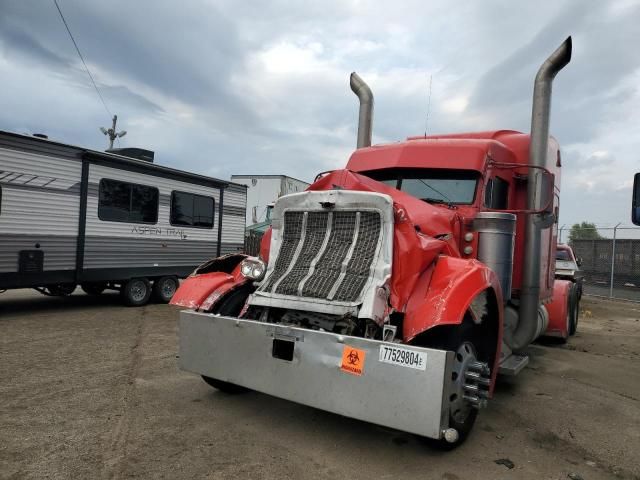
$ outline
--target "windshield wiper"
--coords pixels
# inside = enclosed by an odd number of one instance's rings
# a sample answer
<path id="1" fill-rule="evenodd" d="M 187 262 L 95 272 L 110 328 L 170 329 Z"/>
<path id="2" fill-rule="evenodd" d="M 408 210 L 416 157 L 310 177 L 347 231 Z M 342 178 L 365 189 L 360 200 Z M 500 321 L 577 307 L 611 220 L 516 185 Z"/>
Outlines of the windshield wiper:
<path id="1" fill-rule="evenodd" d="M 418 179 L 419 181 L 432 190 L 438 194 L 445 199 L 445 201 L 452 205 L 453 202 L 447 196 L 432 186 L 422 179 Z"/>
<path id="2" fill-rule="evenodd" d="M 426 197 L 427 198 L 422 198 L 420 199 L 428 203 L 435 204 L 442 204 L 447 206 L 450 208 L 455 208 L 454 204 L 451 202 L 443 199 Z"/>

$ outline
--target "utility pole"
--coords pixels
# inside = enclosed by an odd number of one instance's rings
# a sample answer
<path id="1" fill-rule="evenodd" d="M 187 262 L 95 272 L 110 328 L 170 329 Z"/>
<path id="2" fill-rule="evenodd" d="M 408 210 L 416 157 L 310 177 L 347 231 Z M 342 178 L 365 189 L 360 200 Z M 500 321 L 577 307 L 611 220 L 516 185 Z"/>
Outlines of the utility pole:
<path id="1" fill-rule="evenodd" d="M 100 127 L 100 131 L 105 135 L 109 136 L 109 150 L 113 149 L 113 143 L 116 138 L 125 136 L 127 132 L 125 131 L 116 132 L 117 116 L 118 115 L 114 115 L 112 121 L 112 128 L 108 129 L 104 128 L 105 127 Z"/>

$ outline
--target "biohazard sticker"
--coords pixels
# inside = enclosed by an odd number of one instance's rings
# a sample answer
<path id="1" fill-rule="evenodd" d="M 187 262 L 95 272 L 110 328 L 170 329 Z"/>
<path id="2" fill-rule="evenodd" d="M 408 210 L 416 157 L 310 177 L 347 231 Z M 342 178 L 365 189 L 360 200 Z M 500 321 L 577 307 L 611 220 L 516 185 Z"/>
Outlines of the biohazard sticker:
<path id="1" fill-rule="evenodd" d="M 343 351 L 341 365 L 341 370 L 359 376 L 363 374 L 366 352 L 360 349 L 346 345 L 345 344 Z"/>

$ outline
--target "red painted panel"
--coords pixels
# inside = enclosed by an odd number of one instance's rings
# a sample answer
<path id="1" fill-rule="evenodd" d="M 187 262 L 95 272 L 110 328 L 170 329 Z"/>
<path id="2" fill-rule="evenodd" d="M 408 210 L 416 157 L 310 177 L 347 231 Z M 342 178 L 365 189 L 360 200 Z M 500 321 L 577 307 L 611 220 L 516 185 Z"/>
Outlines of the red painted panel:
<path id="1" fill-rule="evenodd" d="M 554 284 L 552 301 L 546 305 L 547 310 L 549 314 L 549 323 L 545 334 L 565 338 L 569 337 L 567 322 L 567 308 L 568 310 L 567 300 L 572 282 L 565 280 L 555 280 Z"/>
<path id="2" fill-rule="evenodd" d="M 176 305 L 191 309 L 198 309 L 212 292 L 226 283 L 234 283 L 234 276 L 223 272 L 212 272 L 188 277 L 183 281 L 170 302 L 171 305 Z"/>
<path id="3" fill-rule="evenodd" d="M 499 304 L 502 305 L 502 293 L 496 274 L 479 261 L 440 256 L 432 269 L 423 274 L 408 303 L 403 324 L 403 338 L 405 342 L 409 342 L 417 335 L 429 329 L 439 325 L 454 325 L 462 323 L 465 314 L 474 298 L 484 290 L 491 288 L 495 291 Z M 502 329 L 502 317 L 498 321 Z"/>

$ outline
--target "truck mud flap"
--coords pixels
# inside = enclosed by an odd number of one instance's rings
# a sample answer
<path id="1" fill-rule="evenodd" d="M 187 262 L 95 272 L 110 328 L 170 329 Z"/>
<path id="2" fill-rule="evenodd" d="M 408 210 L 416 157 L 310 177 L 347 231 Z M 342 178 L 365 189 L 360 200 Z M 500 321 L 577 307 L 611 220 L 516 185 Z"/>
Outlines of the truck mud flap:
<path id="1" fill-rule="evenodd" d="M 179 322 L 179 366 L 184 370 L 240 385 L 260 392 L 356 419 L 432 438 L 441 438 L 443 430 L 448 427 L 448 387 L 453 359 L 453 352 L 413 347 L 392 343 L 227 317 L 189 311 L 182 311 Z"/>

